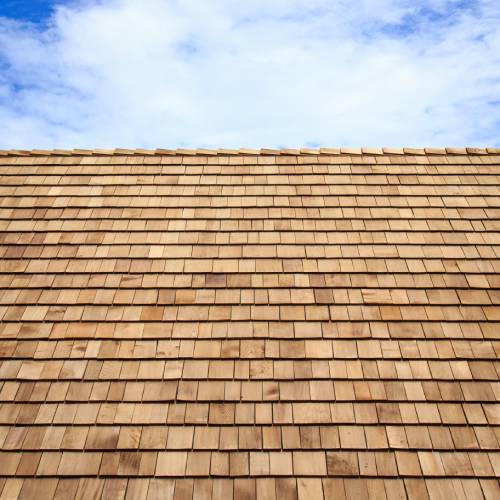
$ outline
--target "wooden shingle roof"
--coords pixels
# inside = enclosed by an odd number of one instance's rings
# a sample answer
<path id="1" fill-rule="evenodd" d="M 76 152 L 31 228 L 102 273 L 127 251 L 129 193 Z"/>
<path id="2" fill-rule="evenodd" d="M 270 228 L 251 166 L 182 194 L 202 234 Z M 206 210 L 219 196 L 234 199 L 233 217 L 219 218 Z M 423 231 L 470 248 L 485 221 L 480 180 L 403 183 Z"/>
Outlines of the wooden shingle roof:
<path id="1" fill-rule="evenodd" d="M 500 363 L 500 150 L 493 148 L 393 149 L 323 149 L 271 150 L 0 150 L 0 498 L 230 499 L 257 498 L 337 499 L 380 498 L 439 499 L 500 497 Z"/>

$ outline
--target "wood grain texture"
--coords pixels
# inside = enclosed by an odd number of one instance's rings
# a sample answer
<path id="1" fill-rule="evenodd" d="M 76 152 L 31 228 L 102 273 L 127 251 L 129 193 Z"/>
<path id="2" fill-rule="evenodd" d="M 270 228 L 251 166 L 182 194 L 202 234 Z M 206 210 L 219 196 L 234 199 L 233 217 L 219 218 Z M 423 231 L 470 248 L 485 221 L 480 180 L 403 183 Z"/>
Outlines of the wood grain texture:
<path id="1" fill-rule="evenodd" d="M 0 498 L 196 499 L 201 498 L 379 499 L 498 498 L 500 494 L 500 150 L 475 148 L 327 148 L 286 150 L 142 150 L 0 151 Z"/>

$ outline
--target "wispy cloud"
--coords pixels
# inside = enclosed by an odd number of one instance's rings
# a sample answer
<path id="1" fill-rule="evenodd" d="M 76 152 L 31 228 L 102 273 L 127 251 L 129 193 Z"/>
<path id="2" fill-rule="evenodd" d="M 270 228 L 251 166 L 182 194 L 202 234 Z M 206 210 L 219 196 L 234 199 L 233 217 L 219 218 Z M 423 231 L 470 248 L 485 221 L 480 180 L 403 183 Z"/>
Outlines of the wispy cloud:
<path id="1" fill-rule="evenodd" d="M 185 0 L 90 0 L 58 6 L 43 26 L 0 17 L 0 147 L 239 147 L 317 145 L 407 145 L 500 145 L 500 3 L 496 0 L 329 0 L 254 0 L 250 2 Z"/>

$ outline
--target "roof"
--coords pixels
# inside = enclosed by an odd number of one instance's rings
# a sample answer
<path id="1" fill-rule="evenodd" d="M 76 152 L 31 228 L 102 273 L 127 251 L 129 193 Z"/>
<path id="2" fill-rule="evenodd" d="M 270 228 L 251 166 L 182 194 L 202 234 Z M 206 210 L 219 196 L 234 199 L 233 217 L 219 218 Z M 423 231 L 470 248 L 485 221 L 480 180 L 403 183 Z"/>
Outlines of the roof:
<path id="1" fill-rule="evenodd" d="M 325 149 L 315 150 L 12 150 L 0 152 L 0 490 L 2 498 L 239 498 L 499 498 L 500 454 L 500 363 L 500 150 L 492 148 L 394 149 Z"/>

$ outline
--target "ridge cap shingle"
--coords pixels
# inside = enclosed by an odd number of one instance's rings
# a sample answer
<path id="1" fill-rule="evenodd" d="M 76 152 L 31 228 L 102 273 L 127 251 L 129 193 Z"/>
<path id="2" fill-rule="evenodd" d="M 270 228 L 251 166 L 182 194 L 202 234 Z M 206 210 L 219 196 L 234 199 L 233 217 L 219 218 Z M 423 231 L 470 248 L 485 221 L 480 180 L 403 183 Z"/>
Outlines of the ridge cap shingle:
<path id="1" fill-rule="evenodd" d="M 226 148 L 214 149 L 205 148 L 189 149 L 184 148 L 172 149 L 149 149 L 137 148 L 133 149 L 127 148 L 105 149 L 101 148 L 89 149 L 33 149 L 29 150 L 9 149 L 0 150 L 0 156 L 89 156 L 138 155 L 201 156 L 212 156 L 216 155 L 227 156 L 249 155 L 258 156 L 264 155 L 269 156 L 290 155 L 301 156 L 332 155 L 369 156 L 412 155 L 496 155 L 500 154 L 500 148 L 487 147 L 481 148 L 474 147 L 410 148 L 397 148 L 393 147 L 377 148 L 362 147 L 358 148 L 347 147 L 335 148 L 326 147 L 317 149 L 313 148 L 284 148 L 280 149 L 270 148 L 253 149 L 249 148 L 230 149 Z"/>

